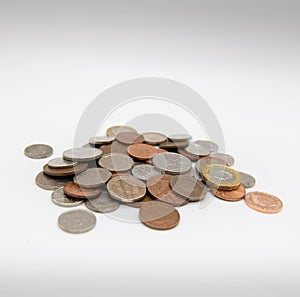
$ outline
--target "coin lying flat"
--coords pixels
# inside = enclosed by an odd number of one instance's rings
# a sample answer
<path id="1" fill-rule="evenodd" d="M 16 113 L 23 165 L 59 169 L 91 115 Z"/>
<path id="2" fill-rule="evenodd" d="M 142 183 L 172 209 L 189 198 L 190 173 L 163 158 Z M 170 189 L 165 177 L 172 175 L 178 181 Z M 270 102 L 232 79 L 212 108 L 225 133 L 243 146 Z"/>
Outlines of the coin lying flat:
<path id="1" fill-rule="evenodd" d="M 100 145 L 109 144 L 113 142 L 115 138 L 114 136 L 95 136 L 97 137 L 93 137 L 89 139 L 89 143 L 95 146 L 96 145 Z"/>
<path id="2" fill-rule="evenodd" d="M 95 227 L 96 223 L 96 218 L 94 214 L 90 212 L 85 210 L 78 209 L 76 210 L 67 211 L 61 214 L 58 218 L 58 226 L 64 231 L 69 233 L 78 234 L 87 232 L 91 230 Z"/>
<path id="3" fill-rule="evenodd" d="M 186 147 L 189 145 L 188 141 L 174 141 L 168 140 L 166 141 L 159 144 L 159 145 L 161 149 L 172 150 L 173 150 Z"/>
<path id="4" fill-rule="evenodd" d="M 220 159 L 226 162 L 227 166 L 232 166 L 234 164 L 234 160 L 233 156 L 232 156 L 228 154 L 221 153 L 215 152 L 214 152 L 210 154 L 210 157 L 212 157 Z"/>
<path id="5" fill-rule="evenodd" d="M 133 128 L 128 126 L 123 126 L 117 125 L 119 126 L 113 126 L 107 129 L 106 134 L 108 136 L 114 136 L 121 132 L 135 132 L 135 133 L 137 132 L 136 129 Z"/>
<path id="6" fill-rule="evenodd" d="M 218 164 L 222 165 L 226 165 L 225 161 L 217 158 L 209 157 L 203 157 L 196 162 L 195 167 L 196 171 L 202 176 L 203 169 L 208 165 Z"/>
<path id="7" fill-rule="evenodd" d="M 199 160 L 199 156 L 194 154 L 192 154 L 188 152 L 184 149 L 178 149 L 177 152 L 182 155 L 188 158 L 193 162 L 195 162 Z"/>
<path id="8" fill-rule="evenodd" d="M 55 190 L 61 187 L 65 184 L 71 180 L 72 179 L 67 177 L 65 178 L 56 178 L 45 175 L 43 172 L 41 172 L 36 176 L 35 181 L 36 185 L 45 190 Z"/>
<path id="9" fill-rule="evenodd" d="M 211 141 L 205 140 L 196 140 L 194 143 L 206 148 L 211 152 L 217 152 L 218 150 L 219 149 L 217 144 Z"/>
<path id="10" fill-rule="evenodd" d="M 159 145 L 161 143 L 166 141 L 167 140 L 167 136 L 164 135 L 164 134 L 156 132 L 147 132 L 142 134 L 144 138 L 145 143 L 153 145 Z"/>
<path id="11" fill-rule="evenodd" d="M 132 170 L 132 175 L 141 180 L 146 181 L 151 177 L 157 175 L 161 175 L 161 172 L 154 167 L 154 166 L 147 164 L 142 164 L 140 165 L 134 166 Z"/>
<path id="12" fill-rule="evenodd" d="M 235 202 L 233 201 L 239 201 L 244 198 L 245 194 L 246 194 L 245 189 L 241 184 L 237 189 L 233 190 L 222 190 L 218 189 L 216 190 L 212 189 L 214 196 L 223 200 Z"/>
<path id="13" fill-rule="evenodd" d="M 131 169 L 134 163 L 134 162 L 131 157 L 128 156 L 123 154 L 117 153 L 112 153 L 108 154 L 105 154 L 98 162 L 101 167 L 105 168 L 110 171 L 117 172 L 123 171 L 127 171 Z"/>
<path id="14" fill-rule="evenodd" d="M 115 140 L 112 144 L 104 145 L 103 145 L 99 148 L 102 150 L 103 154 L 114 153 L 121 153 L 127 155 L 127 153 L 128 145 L 123 144 L 116 141 Z"/>
<path id="15" fill-rule="evenodd" d="M 166 230 L 171 229 L 178 225 L 180 218 L 179 212 L 171 205 L 156 201 L 145 203 L 140 209 L 139 216 L 142 223 L 148 227 L 158 230 Z"/>
<path id="16" fill-rule="evenodd" d="M 44 173 L 50 176 L 58 177 L 71 176 L 77 174 L 78 174 L 84 171 L 88 168 L 88 165 L 89 164 L 81 162 L 83 163 L 79 163 L 73 167 L 61 168 L 52 168 L 47 165 L 48 164 L 44 165 L 43 170 Z"/>
<path id="17" fill-rule="evenodd" d="M 254 187 L 254 186 L 256 182 L 255 178 L 249 174 L 239 171 L 240 174 L 242 178 L 242 184 L 245 188 L 249 188 Z"/>
<path id="18" fill-rule="evenodd" d="M 57 169 L 65 168 L 69 168 L 74 166 L 78 164 L 77 162 L 67 161 L 60 157 L 59 158 L 55 158 L 51 160 L 48 162 L 48 166 L 51 168 L 59 168 Z"/>
<path id="19" fill-rule="evenodd" d="M 131 207 L 138 208 L 139 208 L 144 204 L 148 202 L 154 201 L 150 196 L 146 194 L 146 196 L 144 196 L 142 200 L 136 202 L 124 203 L 127 205 Z"/>
<path id="20" fill-rule="evenodd" d="M 66 207 L 73 207 L 81 205 L 83 202 L 83 200 L 76 200 L 69 197 L 64 193 L 63 187 L 61 187 L 54 191 L 51 196 L 51 199 L 53 203 L 59 206 Z"/>
<path id="21" fill-rule="evenodd" d="M 101 193 L 101 189 L 99 188 L 94 188 L 88 189 L 82 188 L 73 182 L 69 182 L 64 185 L 64 193 L 69 196 L 73 198 L 81 199 L 90 198 L 94 198 L 100 195 Z"/>
<path id="22" fill-rule="evenodd" d="M 157 150 L 154 146 L 147 144 L 140 143 L 138 144 L 133 144 L 129 146 L 127 151 L 130 156 L 138 160 L 146 160 L 152 158 L 156 153 L 157 155 Z"/>
<path id="23" fill-rule="evenodd" d="M 185 149 L 188 153 L 198 156 L 207 156 L 211 153 L 210 152 L 209 148 L 199 145 L 195 143 L 191 143 L 193 144 L 189 144 Z"/>
<path id="24" fill-rule="evenodd" d="M 102 154 L 102 152 L 101 150 L 96 148 L 91 148 L 86 147 L 82 148 L 78 148 L 70 149 L 66 151 L 63 153 L 63 157 L 65 160 L 72 161 L 81 161 L 79 162 L 95 160 L 100 158 Z"/>
<path id="25" fill-rule="evenodd" d="M 112 175 L 111 172 L 104 168 L 90 168 L 85 171 L 79 174 L 74 177 L 74 182 L 80 186 L 80 187 L 89 188 L 94 188 L 104 184 L 105 183 L 110 179 Z"/>
<path id="26" fill-rule="evenodd" d="M 137 133 L 133 132 L 121 132 L 116 135 L 116 140 L 120 142 L 121 143 L 129 145 L 136 143 L 142 143 L 144 141 L 144 137 L 141 135 Z"/>
<path id="27" fill-rule="evenodd" d="M 283 207 L 283 204 L 281 200 L 275 196 L 270 194 L 265 193 L 255 191 L 257 192 L 250 192 L 246 194 L 245 199 L 244 198 L 246 205 L 255 210 L 263 213 L 272 214 L 280 212 Z"/>
<path id="28" fill-rule="evenodd" d="M 191 135 L 187 134 L 171 134 L 173 135 L 169 135 L 168 138 L 173 141 L 187 141 L 191 139 L 192 137 Z"/>
<path id="29" fill-rule="evenodd" d="M 53 153 L 53 149 L 49 145 L 43 144 L 34 144 L 25 148 L 24 153 L 27 157 L 34 159 L 41 159 L 46 158 L 52 155 Z"/>
<path id="30" fill-rule="evenodd" d="M 102 193 L 96 198 L 90 199 L 85 201 L 85 206 L 92 211 L 102 213 L 107 213 L 112 212 L 117 209 L 119 208 L 120 203 L 117 201 L 111 198 L 107 191 L 102 191 Z"/>

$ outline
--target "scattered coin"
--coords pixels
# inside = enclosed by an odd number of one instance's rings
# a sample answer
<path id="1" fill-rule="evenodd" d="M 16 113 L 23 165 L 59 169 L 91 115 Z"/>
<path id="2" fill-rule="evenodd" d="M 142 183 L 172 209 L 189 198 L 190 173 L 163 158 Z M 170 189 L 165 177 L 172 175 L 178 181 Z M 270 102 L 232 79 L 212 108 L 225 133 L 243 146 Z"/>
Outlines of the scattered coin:
<path id="1" fill-rule="evenodd" d="M 81 205 L 83 202 L 83 200 L 76 200 L 69 197 L 64 193 L 63 187 L 57 189 L 52 193 L 51 198 L 53 203 L 59 206 L 66 207 L 73 207 Z"/>
<path id="2" fill-rule="evenodd" d="M 128 126 L 122 126 L 118 125 L 120 126 L 114 126 L 107 129 L 106 134 L 108 136 L 114 136 L 121 132 L 137 132 L 136 129 L 133 128 Z"/>
<path id="3" fill-rule="evenodd" d="M 188 141 L 172 141 L 168 140 L 168 141 L 163 142 L 159 144 L 160 148 L 163 149 L 169 150 L 173 150 L 186 147 L 189 145 Z"/>
<path id="4" fill-rule="evenodd" d="M 43 170 L 44 173 L 50 176 L 58 177 L 71 176 L 77 174 L 78 174 L 84 171 L 88 168 L 88 164 L 85 162 L 86 163 L 81 162 L 83 163 L 79 163 L 73 167 L 61 168 L 52 168 L 47 165 L 48 164 L 44 165 Z"/>
<path id="5" fill-rule="evenodd" d="M 72 179 L 67 177 L 65 178 L 56 178 L 45 175 L 43 172 L 41 172 L 36 176 L 35 181 L 36 185 L 45 190 L 50 190 L 52 191 L 57 189 L 61 187 L 65 184 L 71 180 Z"/>
<path id="6" fill-rule="evenodd" d="M 249 174 L 239 171 L 240 174 L 242 178 L 242 184 L 245 188 L 249 188 L 254 187 L 254 186 L 256 182 L 255 178 Z"/>
<path id="7" fill-rule="evenodd" d="M 116 140 L 120 142 L 121 143 L 129 145 L 136 143 L 142 143 L 144 141 L 144 137 L 141 135 L 137 133 L 133 132 L 121 132 L 116 135 Z"/>
<path id="8" fill-rule="evenodd" d="M 119 208 L 120 203 L 117 201 L 113 199 L 112 199 L 107 191 L 102 191 L 102 193 L 97 198 L 89 199 L 85 201 L 85 206 L 92 211 L 102 213 L 107 213 L 112 212 Z"/>
<path id="9" fill-rule="evenodd" d="M 71 181 L 64 185 L 64 193 L 69 196 L 73 198 L 81 199 L 90 198 L 94 198 L 100 195 L 102 191 L 100 188 L 92 188 L 90 189 L 82 188 L 75 183 Z"/>
<path id="10" fill-rule="evenodd" d="M 188 152 L 184 149 L 178 149 L 177 152 L 182 155 L 188 158 L 193 162 L 195 162 L 199 160 L 199 156 L 197 155 L 192 154 Z"/>
<path id="11" fill-rule="evenodd" d="M 255 191 L 257 192 L 251 192 L 247 193 L 244 200 L 245 200 L 246 205 L 255 210 L 264 213 L 271 214 L 280 212 L 283 207 L 283 204 L 281 200 L 275 196 L 270 194 L 265 193 Z"/>
<path id="12" fill-rule="evenodd" d="M 173 134 L 168 137 L 168 138 L 173 141 L 187 141 L 191 139 L 192 137 L 191 135 L 187 134 Z"/>
<path id="13" fill-rule="evenodd" d="M 166 141 L 167 140 L 167 136 L 164 135 L 164 134 L 156 132 L 147 132 L 142 134 L 144 138 L 144 141 L 148 144 L 155 145 L 159 145 L 161 143 Z"/>
<path id="14" fill-rule="evenodd" d="M 94 148 L 90 148 L 87 147 L 83 148 L 78 148 L 70 149 L 66 151 L 63 153 L 63 157 L 65 160 L 72 161 L 81 161 L 79 162 L 95 160 L 100 158 L 102 154 L 102 152 L 100 149 Z"/>
<path id="15" fill-rule="evenodd" d="M 95 145 L 99 145 L 110 144 L 114 141 L 115 137 L 113 136 L 95 136 L 97 137 L 93 137 L 89 139 L 89 143 L 95 146 Z"/>
<path id="16" fill-rule="evenodd" d="M 147 144 L 140 143 L 138 144 L 133 144 L 128 147 L 128 154 L 132 157 L 138 160 L 146 160 L 152 158 L 156 153 L 157 155 L 157 150 L 154 146 Z"/>
<path id="17" fill-rule="evenodd" d="M 217 190 L 212 189 L 213 195 L 223 200 L 230 201 L 239 201 L 245 197 L 246 191 L 245 193 L 245 189 L 241 184 L 237 189 L 231 190 L 225 190 L 215 189 Z"/>
<path id="18" fill-rule="evenodd" d="M 85 171 L 79 174 L 74 177 L 74 182 L 81 187 L 88 188 L 94 188 L 104 184 L 110 179 L 112 175 L 110 171 L 104 168 L 90 168 Z"/>
<path id="19" fill-rule="evenodd" d="M 132 175 L 141 180 L 146 181 L 151 177 L 157 175 L 161 175 L 161 172 L 154 167 L 154 166 L 147 164 L 142 164 L 140 165 L 134 166 L 132 170 Z"/>
<path id="20" fill-rule="evenodd" d="M 191 143 L 193 144 L 189 144 L 185 149 L 188 153 L 198 156 L 207 156 L 211 153 L 210 152 L 209 148 L 202 146 L 199 145 L 195 143 Z"/>
<path id="21" fill-rule="evenodd" d="M 46 158 L 52 155 L 53 153 L 53 149 L 49 145 L 43 144 L 34 144 L 25 148 L 24 153 L 27 157 L 34 159 L 41 159 Z"/>
<path id="22" fill-rule="evenodd" d="M 78 209 L 76 210 L 67 211 L 61 214 L 58 218 L 58 226 L 64 231 L 69 233 L 78 234 L 87 232 L 91 230 L 95 227 L 96 223 L 96 218 L 94 214 L 90 212 L 85 210 Z"/>
<path id="23" fill-rule="evenodd" d="M 110 171 L 114 172 L 127 171 L 131 169 L 134 163 L 134 162 L 131 157 L 128 156 L 123 154 L 117 153 L 111 153 L 109 154 L 105 154 L 98 162 L 101 167 L 105 168 Z"/>
<path id="24" fill-rule="evenodd" d="M 223 160 L 217 158 L 209 157 L 203 157 L 196 162 L 195 167 L 196 171 L 202 176 L 203 169 L 208 165 L 218 164 L 222 165 L 226 165 L 226 162 Z"/>
<path id="25" fill-rule="evenodd" d="M 129 207 L 139 208 L 144 204 L 148 202 L 154 201 L 150 196 L 146 194 L 142 200 L 135 202 L 126 203 L 126 205 L 131 206 Z"/>
<path id="26" fill-rule="evenodd" d="M 222 153 L 214 152 L 210 154 L 210 157 L 212 157 L 220 159 L 225 161 L 227 165 L 228 166 L 232 166 L 234 163 L 234 159 L 231 155 Z"/>
<path id="27" fill-rule="evenodd" d="M 196 140 L 194 143 L 206 148 L 211 152 L 217 152 L 218 150 L 219 149 L 217 144 L 211 141 L 205 140 Z"/>
<path id="28" fill-rule="evenodd" d="M 58 158 L 53 159 L 48 162 L 48 166 L 51 168 L 60 168 L 58 169 L 64 168 L 68 168 L 73 167 L 78 164 L 77 162 L 67 161 L 60 157 Z"/>
<path id="29" fill-rule="evenodd" d="M 121 153 L 127 155 L 127 153 L 128 145 L 122 144 L 116 141 L 115 140 L 112 144 L 104 145 L 103 145 L 99 148 L 102 150 L 103 154 L 116 153 Z"/>

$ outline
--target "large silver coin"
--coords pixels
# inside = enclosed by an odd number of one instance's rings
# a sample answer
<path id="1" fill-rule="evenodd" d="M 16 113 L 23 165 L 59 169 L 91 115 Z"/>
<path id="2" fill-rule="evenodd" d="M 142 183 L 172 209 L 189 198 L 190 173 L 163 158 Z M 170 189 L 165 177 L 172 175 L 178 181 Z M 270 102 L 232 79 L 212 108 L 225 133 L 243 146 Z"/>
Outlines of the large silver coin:
<path id="1" fill-rule="evenodd" d="M 240 184 L 246 188 L 250 188 L 255 186 L 256 181 L 254 177 L 249 174 L 242 172 L 239 171 L 240 174 L 242 178 L 242 183 Z"/>
<path id="2" fill-rule="evenodd" d="M 218 145 L 215 143 L 211 141 L 205 140 L 196 140 L 194 143 L 206 148 L 211 152 L 217 152 L 218 150 Z"/>
<path id="3" fill-rule="evenodd" d="M 215 152 L 217 153 L 211 153 L 210 156 L 216 158 L 223 160 L 226 162 L 227 166 L 232 166 L 234 164 L 234 160 L 233 156 L 232 156 L 228 154 L 221 153 Z"/>
<path id="4" fill-rule="evenodd" d="M 155 145 L 157 145 L 167 140 L 167 136 L 166 136 L 163 134 L 156 132 L 147 132 L 142 134 L 144 138 L 144 142 L 148 144 Z"/>
<path id="5" fill-rule="evenodd" d="M 72 180 L 72 178 L 56 178 L 48 176 L 42 172 L 41 172 L 36 176 L 35 181 L 36 185 L 45 190 L 55 190 L 63 186 L 68 182 Z"/>
<path id="6" fill-rule="evenodd" d="M 67 211 L 61 214 L 58 218 L 58 226 L 64 231 L 69 233 L 78 234 L 87 232 L 91 230 L 95 227 L 96 223 L 96 218 L 94 214 L 89 211 L 78 209 L 79 210 L 75 210 Z"/>
<path id="7" fill-rule="evenodd" d="M 106 191 L 102 191 L 102 193 L 96 198 L 86 200 L 85 204 L 87 208 L 91 210 L 92 211 L 102 213 L 108 213 L 113 211 L 119 208 L 120 203 L 117 201 L 111 198 L 108 192 Z"/>
<path id="8" fill-rule="evenodd" d="M 141 180 L 146 181 L 151 177 L 155 175 L 159 175 L 162 173 L 154 167 L 154 166 L 146 164 L 142 164 L 140 165 L 136 165 L 132 170 L 132 175 Z"/>
<path id="9" fill-rule="evenodd" d="M 48 166 L 51 168 L 66 168 L 73 167 L 78 164 L 77 162 L 67 161 L 60 157 L 57 158 L 53 159 L 52 159 L 48 162 Z"/>
<path id="10" fill-rule="evenodd" d="M 173 141 L 186 141 L 191 139 L 192 137 L 191 135 L 187 134 L 171 134 L 173 135 L 169 135 L 168 138 Z"/>
<path id="11" fill-rule="evenodd" d="M 131 169 L 134 163 L 133 159 L 130 157 L 124 154 L 118 153 L 109 153 L 109 154 L 102 155 L 104 156 L 99 160 L 99 165 L 104 168 L 105 168 L 110 171 L 116 172 L 127 171 Z"/>
<path id="12" fill-rule="evenodd" d="M 195 143 L 192 143 L 184 149 L 186 151 L 194 155 L 201 156 L 206 156 L 210 154 L 210 152 L 209 148 L 199 145 Z"/>
<path id="13" fill-rule="evenodd" d="M 187 158 L 184 156 L 177 153 L 173 153 L 168 152 L 164 153 L 156 154 L 153 158 L 153 163 L 156 168 L 166 173 L 176 174 L 180 174 L 185 173 L 191 170 L 192 166 L 192 162 Z"/>
<path id="14" fill-rule="evenodd" d="M 34 159 L 41 159 L 46 158 L 52 155 L 53 153 L 53 149 L 49 145 L 43 144 L 34 144 L 25 148 L 24 153 L 27 157 Z"/>
<path id="15" fill-rule="evenodd" d="M 89 139 L 89 143 L 93 145 L 98 145 L 109 144 L 113 142 L 115 138 L 114 136 L 95 136 L 97 137 L 93 137 Z"/>
<path id="16" fill-rule="evenodd" d="M 100 158 L 102 154 L 102 152 L 101 150 L 96 148 L 91 148 L 86 147 L 82 148 L 76 148 L 70 149 L 66 151 L 63 153 L 63 157 L 65 160 L 72 161 L 88 161 L 95 160 Z"/>
<path id="17" fill-rule="evenodd" d="M 80 186 L 86 188 L 94 188 L 99 186 L 105 183 L 110 179 L 112 175 L 111 172 L 104 168 L 90 168 L 85 171 L 79 174 L 74 177 L 74 182 Z"/>
<path id="18" fill-rule="evenodd" d="M 51 196 L 51 199 L 53 203 L 59 206 L 66 207 L 73 207 L 81 205 L 83 202 L 83 200 L 75 200 L 71 198 L 64 194 L 63 186 L 54 191 Z"/>

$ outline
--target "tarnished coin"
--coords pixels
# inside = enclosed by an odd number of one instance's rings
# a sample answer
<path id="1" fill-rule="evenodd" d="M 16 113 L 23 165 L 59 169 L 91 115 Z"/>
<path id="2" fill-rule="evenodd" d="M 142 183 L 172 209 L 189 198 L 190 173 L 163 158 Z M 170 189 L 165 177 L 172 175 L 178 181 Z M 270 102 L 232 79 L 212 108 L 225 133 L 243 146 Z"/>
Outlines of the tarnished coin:
<path id="1" fill-rule="evenodd" d="M 249 174 L 239 171 L 240 174 L 242 178 L 242 184 L 245 188 L 249 188 L 254 187 L 254 186 L 256 182 L 255 178 Z"/>
<path id="2" fill-rule="evenodd" d="M 156 132 L 147 132 L 142 134 L 144 138 L 144 140 L 147 144 L 156 145 L 160 144 L 161 143 L 166 141 L 167 140 L 167 136 L 164 135 L 164 134 Z"/>
<path id="3" fill-rule="evenodd" d="M 139 208 L 144 204 L 149 202 L 154 201 L 150 196 L 146 194 L 146 196 L 144 196 L 142 200 L 136 202 L 124 203 L 127 205 L 131 207 L 138 208 Z"/>
<path id="4" fill-rule="evenodd" d="M 41 159 L 46 158 L 52 155 L 53 153 L 53 149 L 49 145 L 43 144 L 34 144 L 25 148 L 24 153 L 27 157 L 34 159 Z"/>
<path id="5" fill-rule="evenodd" d="M 94 198 L 100 195 L 102 191 L 100 188 L 94 188 L 88 189 L 82 188 L 73 182 L 69 182 L 64 185 L 64 193 L 69 196 L 73 198 L 81 199 L 90 198 Z"/>
<path id="6" fill-rule="evenodd" d="M 133 144 L 129 146 L 127 151 L 130 156 L 136 159 L 141 160 L 146 160 L 152 158 L 156 153 L 157 155 L 157 150 L 154 146 L 147 144 L 140 143 L 138 144 Z"/>
<path id="7" fill-rule="evenodd" d="M 283 204 L 281 200 L 275 196 L 270 194 L 265 193 L 255 191 L 257 192 L 251 192 L 247 193 L 244 200 L 247 205 L 248 206 L 253 209 L 260 212 L 270 214 L 276 213 L 280 212 L 283 207 Z"/>
<path id="8" fill-rule="evenodd" d="M 92 211 L 102 213 L 107 213 L 112 212 L 117 209 L 119 208 L 120 203 L 117 201 L 111 198 L 108 192 L 106 191 L 102 191 L 102 193 L 97 198 L 91 199 L 85 201 L 85 206 Z"/>
<path id="9" fill-rule="evenodd" d="M 217 164 L 212 164 L 214 165 L 209 165 L 204 168 L 202 174 L 202 175 L 204 179 L 207 183 L 211 187 L 223 190 L 232 190 L 236 189 L 240 186 L 241 182 L 241 175 L 236 171 L 226 166 Z"/>
<path id="10" fill-rule="evenodd" d="M 194 143 L 199 145 L 203 147 L 208 149 L 211 152 L 217 152 L 218 150 L 219 149 L 217 144 L 211 141 L 205 140 L 196 140 Z"/>
<path id="11" fill-rule="evenodd" d="M 156 175 L 160 175 L 162 173 L 153 166 L 148 164 L 142 164 L 140 165 L 134 166 L 132 170 L 132 175 L 141 180 L 146 181 L 151 177 Z"/>
<path id="12" fill-rule="evenodd" d="M 217 158 L 222 160 L 226 162 L 227 166 L 232 166 L 234 164 L 234 160 L 233 156 L 230 156 L 232 155 L 222 153 L 214 152 L 215 153 L 211 153 L 210 156 L 211 157 Z"/>
<path id="13" fill-rule="evenodd" d="M 195 162 L 199 160 L 199 156 L 197 155 L 192 154 L 188 152 L 184 149 L 178 149 L 177 152 L 182 155 L 188 158 L 193 162 Z"/>
<path id="14" fill-rule="evenodd" d="M 99 148 L 102 150 L 103 154 L 116 153 L 121 153 L 127 155 L 127 153 L 128 145 L 123 144 L 116 141 L 115 140 L 112 144 L 104 145 L 103 145 Z"/>
<path id="15" fill-rule="evenodd" d="M 128 175 L 123 175 L 125 176 L 118 176 L 114 177 L 108 182 L 107 187 L 109 193 L 113 198 L 123 202 L 132 202 L 140 200 L 145 196 L 146 192 L 146 187 L 144 183 L 138 179 L 132 176 Z"/>
<path id="16" fill-rule="evenodd" d="M 159 145 L 161 149 L 172 150 L 173 150 L 186 147 L 189 145 L 188 141 L 172 141 L 168 140 L 166 141 L 159 144 Z"/>
<path id="17" fill-rule="evenodd" d="M 167 152 L 165 153 L 156 154 L 153 158 L 153 163 L 156 168 L 164 172 L 174 174 L 179 174 L 187 172 L 192 168 L 192 164 L 190 160 L 182 155 L 176 153 Z"/>
<path id="18" fill-rule="evenodd" d="M 212 193 L 218 198 L 222 199 L 223 200 L 235 202 L 233 201 L 239 201 L 245 197 L 246 191 L 245 193 L 245 189 L 241 184 L 237 189 L 233 190 L 228 190 L 212 189 Z"/>
<path id="19" fill-rule="evenodd" d="M 207 156 L 211 153 L 210 152 L 209 148 L 199 145 L 195 143 L 191 143 L 193 144 L 189 144 L 185 149 L 188 153 L 198 156 Z"/>
<path id="20" fill-rule="evenodd" d="M 43 172 L 41 172 L 36 176 L 35 181 L 36 185 L 43 189 L 48 190 L 55 190 L 61 187 L 65 184 L 71 180 L 71 178 L 56 178 L 45 175 Z"/>
<path id="21" fill-rule="evenodd" d="M 61 214 L 58 218 L 58 226 L 64 231 L 69 233 L 78 234 L 87 232 L 91 230 L 95 227 L 96 223 L 96 216 L 92 213 L 88 211 L 80 209 L 75 210 L 67 211 Z"/>
<path id="22" fill-rule="evenodd" d="M 174 176 L 170 181 L 170 185 L 174 192 L 188 199 L 190 202 L 194 202 L 202 200 L 206 195 L 207 191 L 205 185 L 193 177 L 185 175 L 180 175 L 182 176 Z"/>
<path id="23" fill-rule="evenodd" d="M 134 162 L 131 157 L 128 156 L 123 154 L 117 153 L 112 153 L 108 154 L 105 154 L 98 162 L 101 167 L 105 168 L 110 171 L 117 172 L 123 171 L 127 171 L 131 169 L 134 163 Z"/>
<path id="24" fill-rule="evenodd" d="M 116 140 L 120 142 L 121 143 L 129 145 L 136 143 L 142 143 L 144 141 L 144 137 L 141 135 L 137 133 L 133 132 L 121 132 L 116 135 Z"/>
<path id="25" fill-rule="evenodd" d="M 179 224 L 180 218 L 179 212 L 175 209 L 172 205 L 156 201 L 145 203 L 140 209 L 139 217 L 142 223 L 148 227 L 158 230 L 167 230 L 173 228 Z"/>
<path id="26" fill-rule="evenodd" d="M 173 135 L 169 135 L 168 138 L 173 141 L 187 141 L 193 138 L 192 137 L 192 136 L 188 134 L 171 134 Z"/>
<path id="27" fill-rule="evenodd" d="M 133 128 L 128 126 L 122 126 L 118 125 L 120 126 L 114 126 L 107 129 L 106 134 L 108 136 L 114 136 L 121 132 L 135 132 L 135 133 L 137 132 L 136 129 Z"/>
<path id="28" fill-rule="evenodd" d="M 76 148 L 70 149 L 66 151 L 63 153 L 63 157 L 65 160 L 72 161 L 80 161 L 80 162 L 84 161 L 88 161 L 95 160 L 100 158 L 102 154 L 102 152 L 101 150 L 96 148 L 91 148 L 85 147 L 83 148 Z"/>
<path id="29" fill-rule="evenodd" d="M 50 176 L 59 177 L 70 176 L 81 173 L 81 172 L 85 171 L 88 167 L 88 163 L 84 162 L 85 163 L 81 162 L 83 163 L 79 163 L 73 167 L 61 168 L 52 168 L 47 165 L 48 164 L 44 165 L 43 170 L 44 173 Z"/>
<path id="30" fill-rule="evenodd" d="M 74 182 L 80 186 L 80 187 L 89 188 L 94 188 L 99 186 L 105 183 L 110 179 L 112 175 L 110 171 L 104 168 L 90 168 L 85 171 L 79 174 L 74 177 Z"/>
<path id="31" fill-rule="evenodd" d="M 78 164 L 77 162 L 67 161 L 60 157 L 52 159 L 48 162 L 48 166 L 51 168 L 59 168 L 57 169 L 64 168 L 69 168 L 74 166 Z"/>
<path id="32" fill-rule="evenodd" d="M 109 144 L 113 142 L 115 138 L 114 136 L 95 136 L 97 137 L 93 137 L 89 139 L 89 143 L 95 146 L 96 145 L 100 145 Z"/>
<path id="33" fill-rule="evenodd" d="M 209 157 L 203 157 L 196 162 L 195 167 L 196 171 L 202 176 L 203 169 L 208 165 L 218 164 L 222 165 L 226 165 L 226 162 L 223 160 L 217 158 Z"/>
<path id="34" fill-rule="evenodd" d="M 64 193 L 63 187 L 61 187 L 54 191 L 51 196 L 51 199 L 53 203 L 59 206 L 66 207 L 73 207 L 81 205 L 83 202 L 83 200 L 76 200 L 69 197 Z"/>

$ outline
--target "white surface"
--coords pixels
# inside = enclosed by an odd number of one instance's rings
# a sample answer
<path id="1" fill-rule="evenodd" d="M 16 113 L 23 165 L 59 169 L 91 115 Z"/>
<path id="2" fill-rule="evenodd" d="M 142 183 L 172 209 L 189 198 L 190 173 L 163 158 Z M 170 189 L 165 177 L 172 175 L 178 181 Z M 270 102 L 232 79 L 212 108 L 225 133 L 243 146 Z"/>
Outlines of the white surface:
<path id="1" fill-rule="evenodd" d="M 275 8 L 269 9 L 268 4 L 238 5 L 233 0 L 217 6 L 202 5 L 199 9 L 187 4 L 151 8 L 147 6 L 106 6 L 65 4 L 24 5 L 25 1 L 15 6 L 5 6 L 0 19 L 1 45 L 0 66 L 1 90 L 1 193 L 0 224 L 1 228 L 0 261 L 0 296 L 7 296 L 52 296 L 80 296 L 97 295 L 152 296 L 160 294 L 176 296 L 260 296 L 300 295 L 299 276 L 300 271 L 299 212 L 300 202 L 298 190 L 299 146 L 299 27 L 292 2 L 285 6 L 274 4 Z M 257 180 L 256 189 L 269 192 L 281 198 L 285 205 L 282 213 L 275 215 L 264 215 L 250 209 L 243 203 L 227 203 L 216 199 L 202 210 L 191 205 L 180 209 L 181 223 L 176 229 L 166 232 L 155 231 L 138 224 L 122 223 L 103 215 L 97 215 L 98 223 L 94 230 L 86 234 L 74 236 L 63 232 L 56 225 L 57 216 L 64 210 L 51 202 L 50 193 L 35 186 L 34 179 L 46 160 L 38 161 L 26 158 L 22 151 L 28 144 L 42 142 L 53 145 L 56 157 L 72 145 L 74 134 L 79 117 L 90 101 L 106 88 L 125 80 L 145 76 L 167 77 L 185 83 L 206 99 L 218 117 L 224 133 L 227 151 L 236 157 L 236 168 L 253 174 Z"/>

